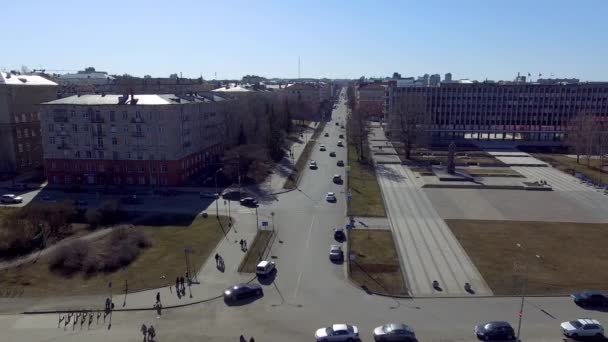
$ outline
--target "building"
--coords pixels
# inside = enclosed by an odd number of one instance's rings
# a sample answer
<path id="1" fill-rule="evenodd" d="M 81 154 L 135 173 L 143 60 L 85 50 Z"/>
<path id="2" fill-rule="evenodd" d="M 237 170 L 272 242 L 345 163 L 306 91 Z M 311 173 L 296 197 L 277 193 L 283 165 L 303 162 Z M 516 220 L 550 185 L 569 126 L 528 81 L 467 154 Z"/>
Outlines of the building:
<path id="1" fill-rule="evenodd" d="M 42 166 L 42 150 L 40 132 L 40 123 L 38 115 L 38 104 L 57 98 L 57 84 L 37 75 L 23 75 L 0 72 L 0 173 L 15 174 L 33 170 Z"/>
<path id="2" fill-rule="evenodd" d="M 177 186 L 216 163 L 223 151 L 225 105 L 229 101 L 215 93 L 182 95 L 164 94 L 138 95 L 76 95 L 41 104 L 41 119 L 45 169 L 50 184 L 67 185 L 87 184 L 92 185 L 156 185 Z"/>
<path id="3" fill-rule="evenodd" d="M 297 83 L 289 85 L 284 90 L 289 103 L 295 105 L 295 109 L 294 113 L 297 119 L 309 119 L 315 117 L 319 114 L 321 107 L 321 100 L 322 90 L 318 83 Z"/>
<path id="4" fill-rule="evenodd" d="M 444 82 L 448 83 L 451 82 L 452 82 L 452 74 L 450 73 L 446 73 L 444 77 Z"/>
<path id="5" fill-rule="evenodd" d="M 493 83 L 478 82 L 460 83 L 443 83 L 437 87 L 399 87 L 392 81 L 387 88 L 385 103 L 385 117 L 388 131 L 395 130 L 399 120 L 396 109 L 402 98 L 414 95 L 423 97 L 427 113 L 430 117 L 430 132 L 435 141 L 459 139 L 487 139 L 518 140 L 527 144 L 546 143 L 561 144 L 570 120 L 579 114 L 584 113 L 595 115 L 600 120 L 608 120 L 608 83 L 551 84 L 547 85 L 540 84 L 505 82 Z"/>
<path id="6" fill-rule="evenodd" d="M 386 87 L 386 83 L 374 82 L 376 83 L 364 83 L 359 85 L 356 90 L 357 107 L 365 113 L 366 113 L 369 118 L 375 121 L 382 119 L 383 115 L 384 102 Z"/>
<path id="7" fill-rule="evenodd" d="M 441 80 L 441 76 L 438 74 L 434 74 L 430 76 L 429 85 L 434 86 L 436 86 L 440 84 Z"/>

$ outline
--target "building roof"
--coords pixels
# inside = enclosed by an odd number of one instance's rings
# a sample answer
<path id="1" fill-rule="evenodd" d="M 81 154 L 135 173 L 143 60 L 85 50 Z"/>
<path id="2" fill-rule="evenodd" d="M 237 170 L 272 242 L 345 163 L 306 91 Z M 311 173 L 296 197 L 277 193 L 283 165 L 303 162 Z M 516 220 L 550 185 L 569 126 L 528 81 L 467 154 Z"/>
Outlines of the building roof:
<path id="1" fill-rule="evenodd" d="M 171 94 L 150 94 L 134 95 L 135 105 L 170 105 L 196 103 L 224 102 L 225 98 L 214 94 L 198 94 L 181 95 Z M 126 96 L 126 101 L 121 101 L 124 95 L 112 94 L 101 95 L 99 94 L 89 94 L 85 95 L 75 95 L 47 102 L 42 103 L 48 105 L 82 105 L 86 106 L 105 105 L 132 105 L 132 100 L 131 96 Z"/>
<path id="2" fill-rule="evenodd" d="M 108 79 L 106 78 L 114 79 L 114 77 L 110 76 L 105 72 L 91 72 L 89 73 L 71 73 L 58 75 L 57 77 L 63 79 Z"/>
<path id="3" fill-rule="evenodd" d="M 3 72 L 0 72 L 0 84 L 15 85 L 42 85 L 57 86 L 57 83 L 56 83 L 38 75 L 19 75 L 11 74 Z"/>
<path id="4" fill-rule="evenodd" d="M 239 85 L 235 85 L 237 86 L 226 86 L 211 90 L 214 92 L 250 92 L 253 90 L 249 89 L 248 89 Z"/>
<path id="5" fill-rule="evenodd" d="M 318 88 L 319 87 L 315 84 L 311 83 L 294 83 L 296 84 L 291 84 L 287 86 L 287 89 L 292 90 L 313 90 Z"/>

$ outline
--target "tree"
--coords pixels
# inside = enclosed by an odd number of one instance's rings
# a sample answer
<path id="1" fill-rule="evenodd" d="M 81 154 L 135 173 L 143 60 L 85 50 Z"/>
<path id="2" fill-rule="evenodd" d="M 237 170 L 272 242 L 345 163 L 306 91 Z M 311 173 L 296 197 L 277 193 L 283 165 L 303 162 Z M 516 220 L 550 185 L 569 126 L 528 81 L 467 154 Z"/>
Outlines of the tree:
<path id="1" fill-rule="evenodd" d="M 85 68 L 83 73 L 92 73 L 96 72 L 96 69 L 94 67 L 90 66 L 90 67 Z"/>
<path id="2" fill-rule="evenodd" d="M 270 111 L 270 115 L 268 117 L 269 134 L 268 136 L 267 145 L 269 150 L 270 156 L 274 161 L 278 161 L 282 158 L 284 154 L 283 145 L 283 135 L 279 127 L 276 117 L 274 113 L 274 107 L 271 107 Z"/>
<path id="3" fill-rule="evenodd" d="M 598 131 L 598 127 L 595 123 L 595 119 L 591 114 L 581 113 L 568 122 L 566 140 L 571 149 L 576 155 L 577 159 L 577 163 L 580 163 L 580 155 L 586 155 L 589 163 L 589 157 L 594 144 L 597 140 Z"/>
<path id="4" fill-rule="evenodd" d="M 426 111 L 425 100 L 423 96 L 419 95 L 406 95 L 397 100 L 392 112 L 398 119 L 399 125 L 398 132 L 403 143 L 404 150 L 406 159 L 411 159 L 411 149 L 428 145 L 430 139 L 428 129 L 430 118 Z"/>
<path id="5" fill-rule="evenodd" d="M 285 126 L 284 128 L 287 133 L 291 133 L 293 130 L 293 125 L 291 111 L 289 105 L 289 103 L 287 99 L 285 99 L 284 107 L 285 109 Z"/>
<path id="6" fill-rule="evenodd" d="M 402 78 L 400 73 L 396 72 L 394 72 L 392 76 L 392 79 L 400 79 Z"/>

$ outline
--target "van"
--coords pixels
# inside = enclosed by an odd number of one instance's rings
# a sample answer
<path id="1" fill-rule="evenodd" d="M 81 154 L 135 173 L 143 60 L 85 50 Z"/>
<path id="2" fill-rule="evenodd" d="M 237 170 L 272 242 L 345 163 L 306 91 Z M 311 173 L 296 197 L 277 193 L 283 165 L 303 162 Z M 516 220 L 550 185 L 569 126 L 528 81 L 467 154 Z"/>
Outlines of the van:
<path id="1" fill-rule="evenodd" d="M 272 273 L 275 269 L 275 262 L 271 261 L 268 261 L 264 260 L 259 263 L 256 267 L 256 275 L 262 277 L 266 276 Z"/>

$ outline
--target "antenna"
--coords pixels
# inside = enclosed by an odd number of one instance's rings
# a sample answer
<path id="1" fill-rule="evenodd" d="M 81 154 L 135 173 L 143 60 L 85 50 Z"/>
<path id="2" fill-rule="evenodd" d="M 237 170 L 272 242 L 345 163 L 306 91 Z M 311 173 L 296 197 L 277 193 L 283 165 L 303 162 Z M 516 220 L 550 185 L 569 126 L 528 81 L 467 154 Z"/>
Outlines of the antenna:
<path id="1" fill-rule="evenodd" d="M 214 72 L 214 80 L 217 80 L 217 72 Z"/>
<path id="2" fill-rule="evenodd" d="M 298 79 L 302 78 L 301 77 L 301 65 L 300 56 L 298 56 Z"/>

